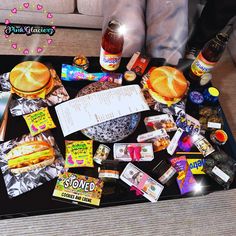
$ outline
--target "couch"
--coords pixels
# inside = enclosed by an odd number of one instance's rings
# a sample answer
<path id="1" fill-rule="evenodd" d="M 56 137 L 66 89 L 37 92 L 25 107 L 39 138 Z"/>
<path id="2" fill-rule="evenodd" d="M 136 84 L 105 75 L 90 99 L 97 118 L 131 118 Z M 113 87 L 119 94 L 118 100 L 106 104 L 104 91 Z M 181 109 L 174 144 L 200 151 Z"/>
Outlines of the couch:
<path id="1" fill-rule="evenodd" d="M 103 0 L 39 0 L 41 1 L 33 0 L 29 0 L 25 1 L 21 0 L 0 0 L 0 23 L 4 23 L 5 20 L 9 18 L 12 23 L 26 24 L 30 22 L 30 24 L 42 25 L 46 25 L 49 23 L 49 19 L 45 16 L 49 13 L 53 13 L 52 23 L 57 26 L 68 27 L 73 27 L 93 29 L 101 29 L 103 22 L 103 4 Z M 197 18 L 198 18 L 202 9 L 204 5 L 205 0 L 189 0 L 189 32 L 193 28 Z M 230 54 L 236 64 L 236 23 L 235 28 L 228 45 Z M 45 12 L 37 10 L 37 4 L 40 2 Z M 16 14 L 12 14 L 11 10 L 15 8 L 19 9 L 19 7 L 23 7 Z M 26 9 L 21 5 L 24 3 L 30 3 L 29 9 Z"/>

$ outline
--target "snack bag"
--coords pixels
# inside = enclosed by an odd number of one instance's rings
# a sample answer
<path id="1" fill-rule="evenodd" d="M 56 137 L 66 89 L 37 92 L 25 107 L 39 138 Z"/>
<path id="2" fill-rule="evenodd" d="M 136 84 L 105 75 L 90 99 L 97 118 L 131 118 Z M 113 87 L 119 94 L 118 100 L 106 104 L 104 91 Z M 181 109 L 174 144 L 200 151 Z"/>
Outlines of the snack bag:
<path id="1" fill-rule="evenodd" d="M 189 165 L 185 156 L 182 156 L 173 158 L 170 159 L 171 163 L 177 171 L 178 172 L 177 183 L 181 193 L 181 195 L 188 193 L 194 190 L 195 187 L 197 183 L 192 173 Z"/>
<path id="2" fill-rule="evenodd" d="M 47 107 L 45 108 L 43 108 L 35 112 L 23 116 L 26 122 L 32 136 L 34 136 L 47 130 L 52 129 L 56 127 L 51 117 Z"/>
<path id="3" fill-rule="evenodd" d="M 66 147 L 66 157 L 65 166 L 66 168 L 83 167 L 94 167 L 93 160 L 93 141 L 91 140 L 87 140 L 85 141 L 65 141 Z"/>

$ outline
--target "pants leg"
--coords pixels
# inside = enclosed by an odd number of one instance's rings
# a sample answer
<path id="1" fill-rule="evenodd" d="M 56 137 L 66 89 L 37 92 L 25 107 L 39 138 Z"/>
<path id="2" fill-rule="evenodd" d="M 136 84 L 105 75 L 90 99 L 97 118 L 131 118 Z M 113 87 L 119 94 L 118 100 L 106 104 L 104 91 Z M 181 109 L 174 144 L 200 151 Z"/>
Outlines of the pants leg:
<path id="1" fill-rule="evenodd" d="M 233 16 L 236 16 L 236 0 L 223 0 L 225 1 L 217 0 L 208 0 L 197 23 L 194 31 L 188 43 L 189 47 L 195 47 L 201 49 L 207 41 L 208 41 L 215 36 L 218 32 L 224 28 L 224 27 L 229 21 Z"/>
<path id="2" fill-rule="evenodd" d="M 145 19 L 144 15 L 146 4 L 146 0 L 104 0 L 103 11 L 104 18 L 103 27 L 103 32 L 106 28 L 108 23 L 111 19 L 115 19 L 124 24 L 126 28 L 126 32 L 124 35 L 124 43 L 123 56 L 127 56 L 129 57 L 133 55 L 137 51 L 141 51 L 144 45 L 145 37 Z"/>
<path id="3" fill-rule="evenodd" d="M 147 32 L 146 45 L 148 54 L 153 57 L 161 57 L 165 58 L 168 63 L 173 64 L 177 64 L 179 59 L 183 57 L 183 53 L 188 36 L 188 0 L 147 0 L 146 18 L 147 26 Z"/>

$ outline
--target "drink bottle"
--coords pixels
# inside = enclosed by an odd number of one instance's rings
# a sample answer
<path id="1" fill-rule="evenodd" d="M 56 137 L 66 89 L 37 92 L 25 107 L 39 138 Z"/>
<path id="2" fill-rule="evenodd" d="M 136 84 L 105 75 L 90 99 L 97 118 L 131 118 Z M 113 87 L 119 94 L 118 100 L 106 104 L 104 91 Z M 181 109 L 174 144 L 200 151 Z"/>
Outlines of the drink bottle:
<path id="1" fill-rule="evenodd" d="M 224 51 L 225 48 L 229 39 L 230 34 L 232 31 L 232 25 L 228 25 L 223 31 L 217 34 L 214 38 L 207 42 L 192 64 L 190 68 L 189 74 L 190 80 L 191 82 L 202 86 L 208 83 L 207 79 L 211 79 L 211 77 L 207 76 L 202 76 L 205 74 L 211 72 L 215 65 L 219 60 Z"/>
<path id="2" fill-rule="evenodd" d="M 120 64 L 121 57 L 124 43 L 124 37 L 121 31 L 122 26 L 118 21 L 114 20 L 113 20 L 108 23 L 108 26 L 106 30 L 103 35 L 102 39 L 100 55 L 100 64 L 103 70 L 106 71 L 113 71 L 117 70 Z"/>

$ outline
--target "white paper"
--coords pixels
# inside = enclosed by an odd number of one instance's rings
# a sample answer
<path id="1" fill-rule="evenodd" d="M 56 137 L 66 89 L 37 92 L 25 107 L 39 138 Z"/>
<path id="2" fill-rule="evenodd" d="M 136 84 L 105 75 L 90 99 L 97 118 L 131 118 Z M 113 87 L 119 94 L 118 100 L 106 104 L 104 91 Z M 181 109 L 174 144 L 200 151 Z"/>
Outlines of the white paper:
<path id="1" fill-rule="evenodd" d="M 221 129 L 221 123 L 212 122 L 208 122 L 207 127 L 210 128 Z"/>
<path id="2" fill-rule="evenodd" d="M 220 169 L 216 166 L 212 169 L 212 173 L 213 173 L 219 177 L 225 182 L 227 183 L 230 178 L 227 174 L 226 174 Z"/>
<path id="3" fill-rule="evenodd" d="M 77 131 L 90 127 L 109 120 L 124 116 L 143 111 L 150 109 L 147 104 L 139 86 L 137 85 L 129 85 L 93 93 L 85 96 L 79 97 L 63 103 L 59 105 L 55 108 L 64 136 L 66 136 Z"/>
<path id="4" fill-rule="evenodd" d="M 180 128 L 178 128 L 169 145 L 167 148 L 167 152 L 171 155 L 173 155 L 175 151 L 178 146 L 179 139 L 180 139 L 184 131 L 185 130 L 183 130 Z"/>

